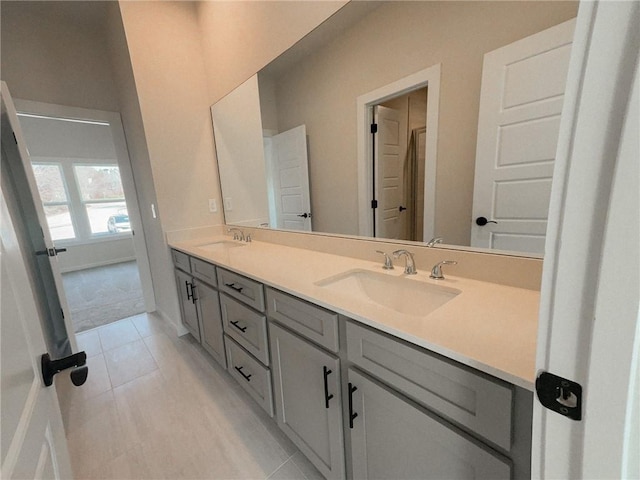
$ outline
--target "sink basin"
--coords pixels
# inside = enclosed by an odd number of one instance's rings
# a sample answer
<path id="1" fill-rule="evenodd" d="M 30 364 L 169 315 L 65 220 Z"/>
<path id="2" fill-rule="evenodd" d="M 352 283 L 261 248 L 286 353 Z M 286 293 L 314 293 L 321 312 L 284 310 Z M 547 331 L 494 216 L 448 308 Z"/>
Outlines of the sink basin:
<path id="1" fill-rule="evenodd" d="M 246 245 L 237 241 L 222 240 L 218 241 L 200 245 L 197 247 L 204 250 L 212 252 L 216 252 L 223 251 L 229 248 L 242 247 Z"/>
<path id="2" fill-rule="evenodd" d="M 372 302 L 402 314 L 422 317 L 427 315 L 459 295 L 461 291 L 450 287 L 435 285 L 407 277 L 365 270 L 355 269 L 318 281 L 315 285 L 330 289 L 342 295 L 348 295 L 352 298 L 358 298 Z"/>

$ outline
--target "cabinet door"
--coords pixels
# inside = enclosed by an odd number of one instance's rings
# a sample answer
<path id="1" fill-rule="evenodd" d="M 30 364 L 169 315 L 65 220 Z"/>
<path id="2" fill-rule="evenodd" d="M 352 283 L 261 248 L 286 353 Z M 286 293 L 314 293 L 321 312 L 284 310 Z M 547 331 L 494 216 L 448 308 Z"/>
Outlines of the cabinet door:
<path id="1" fill-rule="evenodd" d="M 200 333 L 199 329 L 196 305 L 193 299 L 193 280 L 191 276 L 177 269 L 176 268 L 175 272 L 183 323 L 189 332 L 200 342 Z"/>
<path id="2" fill-rule="evenodd" d="M 269 324 L 272 365 L 278 425 L 327 479 L 341 479 L 345 477 L 339 365 L 338 359 L 274 324 Z"/>
<path id="3" fill-rule="evenodd" d="M 197 309 L 201 327 L 201 342 L 203 346 L 212 356 L 217 362 L 225 368 L 227 367 L 224 344 L 222 322 L 220 310 L 219 294 L 215 289 L 201 282 L 197 282 L 196 287 Z"/>
<path id="4" fill-rule="evenodd" d="M 483 447 L 451 426 L 415 406 L 404 398 L 349 368 L 350 413 L 353 425 L 350 432 L 352 452 L 353 474 L 355 479 L 491 479 L 510 479 L 511 467 L 508 459 L 492 454 L 487 447 Z"/>

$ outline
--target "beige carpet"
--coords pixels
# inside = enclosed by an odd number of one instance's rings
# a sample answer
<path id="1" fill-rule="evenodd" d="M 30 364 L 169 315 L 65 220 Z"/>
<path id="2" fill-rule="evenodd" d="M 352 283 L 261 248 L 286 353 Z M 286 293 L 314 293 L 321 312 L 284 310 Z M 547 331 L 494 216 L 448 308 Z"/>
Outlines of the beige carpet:
<path id="1" fill-rule="evenodd" d="M 145 310 L 138 270 L 135 261 L 116 264 L 62 274 L 64 286 L 76 333 L 97 327 L 144 312 Z"/>

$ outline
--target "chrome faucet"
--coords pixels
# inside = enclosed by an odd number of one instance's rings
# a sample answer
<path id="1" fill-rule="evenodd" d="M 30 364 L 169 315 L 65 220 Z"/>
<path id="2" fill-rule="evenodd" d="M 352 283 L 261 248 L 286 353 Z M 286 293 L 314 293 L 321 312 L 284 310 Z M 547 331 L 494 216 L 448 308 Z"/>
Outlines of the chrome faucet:
<path id="1" fill-rule="evenodd" d="M 443 241 L 443 237 L 433 237 L 427 244 L 426 246 L 428 247 L 432 247 L 436 245 L 437 244 L 441 244 Z"/>
<path id="2" fill-rule="evenodd" d="M 458 263 L 457 261 L 447 260 L 439 262 L 432 268 L 430 278 L 438 280 L 441 280 L 445 278 L 443 275 L 441 267 L 443 265 L 454 265 Z"/>
<path id="3" fill-rule="evenodd" d="M 394 269 L 394 267 L 391 259 L 390 256 L 386 253 L 380 250 L 376 250 L 376 253 L 382 254 L 385 258 L 384 262 L 383 269 L 388 270 Z"/>
<path id="4" fill-rule="evenodd" d="M 414 258 L 412 253 L 404 249 L 400 249 L 393 252 L 393 257 L 397 259 L 402 255 L 405 255 L 406 259 L 405 268 L 404 273 L 410 275 L 417 274 L 417 269 L 416 271 L 415 265 Z"/>
<path id="5" fill-rule="evenodd" d="M 245 239 L 244 233 L 240 229 L 236 228 L 229 228 L 227 233 L 232 233 L 233 231 L 233 239 L 236 240 L 244 241 Z"/>

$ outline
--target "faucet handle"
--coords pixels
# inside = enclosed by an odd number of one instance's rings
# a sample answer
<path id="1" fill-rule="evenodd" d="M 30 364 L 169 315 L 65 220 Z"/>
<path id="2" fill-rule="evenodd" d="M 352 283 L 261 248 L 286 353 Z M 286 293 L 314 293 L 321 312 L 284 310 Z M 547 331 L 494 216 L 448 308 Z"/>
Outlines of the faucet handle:
<path id="1" fill-rule="evenodd" d="M 385 258 L 384 262 L 383 269 L 388 270 L 394 269 L 394 267 L 390 256 L 385 252 L 380 250 L 376 250 L 376 253 L 382 254 Z"/>
<path id="2" fill-rule="evenodd" d="M 438 280 L 444 279 L 445 277 L 443 276 L 441 266 L 444 265 L 454 265 L 458 263 L 457 261 L 449 260 L 446 260 L 439 262 L 435 265 L 434 266 L 431 271 L 430 278 Z"/>
<path id="3" fill-rule="evenodd" d="M 398 259 L 401 255 L 405 255 L 405 268 L 404 273 L 410 275 L 418 274 L 415 266 L 414 258 L 412 253 L 404 249 L 400 249 L 393 252 L 393 257 Z"/>

